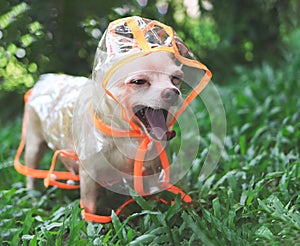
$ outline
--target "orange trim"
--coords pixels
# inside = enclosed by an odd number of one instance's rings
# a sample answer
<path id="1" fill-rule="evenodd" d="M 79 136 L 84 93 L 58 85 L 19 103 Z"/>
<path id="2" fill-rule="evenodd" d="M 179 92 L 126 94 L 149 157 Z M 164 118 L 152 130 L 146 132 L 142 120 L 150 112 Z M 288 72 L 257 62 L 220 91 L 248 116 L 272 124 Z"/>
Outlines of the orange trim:
<path id="1" fill-rule="evenodd" d="M 85 220 L 88 221 L 96 223 L 108 223 L 112 221 L 112 217 L 111 216 L 107 216 L 99 215 L 87 212 L 84 207 L 82 201 L 80 201 L 80 206 L 83 210 L 82 211 L 82 215 Z M 180 193 L 181 197 L 185 203 L 191 203 L 192 201 L 191 197 L 183 192 L 181 189 L 175 186 L 172 186 L 166 190 L 176 195 Z M 125 202 L 116 210 L 115 215 L 119 216 L 124 208 L 130 204 L 135 202 L 135 200 L 131 198 Z M 160 202 L 164 204 L 168 204 L 168 203 L 165 199 L 155 196 L 150 198 L 150 199 L 159 201 Z M 170 202 L 173 206 L 174 202 L 174 201 Z"/>
<path id="2" fill-rule="evenodd" d="M 32 88 L 30 89 L 25 93 L 24 98 L 24 102 L 26 105 L 29 100 L 29 98 L 32 93 L 33 89 Z"/>
<path id="3" fill-rule="evenodd" d="M 127 24 L 130 28 L 133 34 L 135 39 L 140 46 L 141 49 L 145 51 L 149 51 L 151 48 L 145 38 L 144 34 L 136 22 L 134 18 L 129 18 L 126 22 Z"/>
<path id="4" fill-rule="evenodd" d="M 165 175 L 165 179 L 162 185 L 166 185 L 169 184 L 170 180 L 170 174 L 169 161 L 166 153 L 161 142 L 155 142 L 155 144 L 158 154 L 159 154 L 162 166 L 163 171 L 164 169 Z"/>
<path id="5" fill-rule="evenodd" d="M 103 216 L 95 214 L 90 213 L 86 211 L 82 203 L 82 201 L 80 201 L 80 205 L 82 209 L 83 207 L 82 214 L 83 218 L 88 221 L 98 223 L 108 223 L 112 221 L 112 217 L 110 216 Z M 119 216 L 124 208 L 131 203 L 135 202 L 135 200 L 133 199 L 129 199 L 129 200 L 122 204 L 115 212 L 117 216 Z"/>
<path id="6" fill-rule="evenodd" d="M 79 175 L 75 175 L 70 172 L 54 171 L 55 161 L 58 154 L 59 154 L 78 160 L 78 158 L 75 153 L 71 153 L 67 151 L 63 150 L 58 151 L 53 157 L 51 166 L 50 170 L 41 170 L 28 167 L 22 164 L 20 161 L 21 156 L 25 147 L 26 131 L 26 126 L 28 119 L 28 115 L 25 109 L 22 126 L 22 136 L 14 160 L 14 167 L 16 171 L 25 176 L 29 176 L 35 178 L 42 178 L 46 179 L 45 184 L 48 185 L 54 185 L 66 189 L 76 189 L 80 186 L 73 186 L 63 183 L 56 181 L 50 179 L 50 174 L 54 174 L 57 179 L 62 180 L 68 180 L 79 181 Z M 33 90 L 31 89 L 25 93 L 24 98 L 25 106 L 29 102 L 30 96 Z"/>
<path id="7" fill-rule="evenodd" d="M 50 179 L 48 183 L 47 184 L 48 186 L 46 186 L 45 181 L 44 179 L 44 184 L 46 188 L 49 186 L 54 186 L 62 189 L 66 189 L 68 190 L 75 189 L 79 189 L 80 187 L 80 185 L 73 185 L 65 183 Z M 67 180 L 72 180 L 70 179 L 69 179 Z"/>
<path id="8" fill-rule="evenodd" d="M 147 151 L 148 145 L 150 142 L 150 141 L 149 137 L 146 137 L 142 142 L 139 147 L 136 154 L 135 158 L 134 167 L 134 190 L 139 194 L 142 196 L 145 195 L 143 181 L 143 170 L 144 158 Z"/>
<path id="9" fill-rule="evenodd" d="M 101 119 L 94 113 L 93 114 L 93 115 L 95 127 L 103 133 L 111 137 L 118 137 L 116 138 L 125 137 L 139 137 L 143 138 L 147 136 L 145 133 L 141 133 L 140 131 L 133 131 L 135 130 L 130 131 L 122 130 L 114 128 L 103 123 Z"/>
<path id="10" fill-rule="evenodd" d="M 56 150 L 54 154 L 52 160 L 50 168 L 47 175 L 44 180 L 44 185 L 46 188 L 50 185 L 53 186 L 57 186 L 58 188 L 67 189 L 77 189 L 81 187 L 78 185 L 71 185 L 64 183 L 51 179 L 51 175 L 55 175 L 55 179 L 64 180 L 68 180 L 79 181 L 80 179 L 79 175 L 75 175 L 70 172 L 58 172 L 60 177 L 56 177 L 54 170 L 56 163 L 57 156 L 60 155 L 70 158 L 74 160 L 78 160 L 78 156 L 75 153 L 64 150 Z"/>
<path id="11" fill-rule="evenodd" d="M 193 202 L 192 201 L 192 198 L 187 194 L 179 188 L 177 186 L 171 185 L 170 186 L 170 187 L 166 190 L 175 194 L 180 194 L 180 195 L 184 202 L 189 203 Z"/>
<path id="12" fill-rule="evenodd" d="M 206 72 L 206 73 L 199 83 L 191 92 L 184 101 L 180 108 L 178 110 L 175 114 L 173 120 L 170 122 L 169 127 L 173 126 L 179 116 L 187 107 L 203 90 L 207 85 L 209 82 L 211 78 L 211 73 L 208 69 Z"/>

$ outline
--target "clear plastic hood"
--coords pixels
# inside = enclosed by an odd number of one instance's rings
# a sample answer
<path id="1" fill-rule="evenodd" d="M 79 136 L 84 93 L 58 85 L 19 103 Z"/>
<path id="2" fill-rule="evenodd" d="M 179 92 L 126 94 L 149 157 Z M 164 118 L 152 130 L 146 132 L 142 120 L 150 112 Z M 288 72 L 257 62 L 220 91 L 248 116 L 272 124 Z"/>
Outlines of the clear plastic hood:
<path id="1" fill-rule="evenodd" d="M 95 83 L 94 93 L 95 107 L 99 102 L 103 94 L 98 92 L 103 88 L 105 93 L 118 104 L 122 107 L 122 103 L 120 101 L 124 96 L 117 95 L 116 86 L 121 81 L 127 78 L 129 74 L 133 76 L 136 70 L 143 71 L 147 74 L 151 74 L 154 72 L 160 72 L 163 74 L 167 74 L 181 80 L 182 103 L 188 104 L 194 98 L 194 94 L 198 94 L 211 78 L 211 73 L 206 67 L 195 59 L 192 53 L 177 35 L 172 28 L 156 21 L 138 17 L 127 17 L 129 18 L 120 19 L 110 23 L 98 46 L 95 58 L 92 78 Z M 178 67 L 174 69 L 167 69 L 171 64 Z M 148 57 L 150 57 L 153 62 L 150 66 Z M 184 110 L 183 106 L 178 114 Z M 126 118 L 126 113 L 122 112 L 124 117 Z M 186 102 L 187 97 L 193 97 L 187 100 Z M 177 111 L 180 108 L 177 104 Z M 131 118 L 129 114 L 127 118 Z"/>

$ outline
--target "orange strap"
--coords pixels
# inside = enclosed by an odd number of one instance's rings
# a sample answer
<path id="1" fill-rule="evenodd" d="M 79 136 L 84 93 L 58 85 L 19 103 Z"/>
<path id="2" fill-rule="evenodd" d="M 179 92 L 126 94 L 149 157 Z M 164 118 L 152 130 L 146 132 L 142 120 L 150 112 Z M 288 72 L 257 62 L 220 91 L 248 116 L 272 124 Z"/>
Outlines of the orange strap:
<path id="1" fill-rule="evenodd" d="M 74 160 L 78 160 L 78 156 L 73 152 L 71 152 L 63 150 L 56 150 L 54 154 L 52 159 L 51 166 L 45 179 L 44 180 L 44 185 L 46 188 L 50 185 L 52 186 L 56 186 L 63 189 L 78 189 L 81 187 L 78 185 L 74 185 L 68 184 L 54 180 L 57 179 L 62 180 L 66 180 L 79 181 L 80 179 L 79 175 L 75 175 L 70 172 L 55 172 L 59 173 L 59 177 L 56 177 L 54 170 L 54 168 L 56 164 L 56 160 L 58 155 L 62 155 L 62 156 L 70 158 Z M 54 174 L 55 179 L 51 179 L 52 174 L 53 176 Z"/>
<path id="2" fill-rule="evenodd" d="M 83 208 L 82 212 L 82 216 L 88 221 L 98 223 L 108 223 L 112 221 L 112 217 L 110 216 L 106 216 L 93 214 L 86 211 L 83 206 L 82 202 L 80 200 L 80 204 L 81 208 Z M 181 190 L 181 189 L 175 186 L 172 185 L 166 190 L 176 195 L 179 194 L 184 202 L 189 204 L 192 202 L 192 198 Z M 115 215 L 119 216 L 124 208 L 128 205 L 135 202 L 135 200 L 134 199 L 130 199 L 125 202 L 116 210 Z M 164 199 L 160 198 L 156 196 L 155 196 L 150 199 L 155 200 L 157 200 L 162 203 L 167 204 L 169 203 Z M 171 205 L 175 204 L 172 200 Z"/>
<path id="3" fill-rule="evenodd" d="M 55 179 L 60 180 L 66 180 L 79 181 L 80 179 L 79 175 L 74 175 L 74 174 L 70 172 L 60 171 L 54 171 L 54 168 L 56 163 L 56 159 L 58 154 L 62 154 L 64 151 L 62 150 L 56 151 L 52 159 L 51 167 L 50 170 L 43 170 L 31 168 L 24 165 L 20 162 L 20 156 L 24 148 L 25 144 L 25 142 L 21 140 L 19 147 L 18 147 L 14 162 L 14 167 L 16 171 L 25 176 L 29 176 L 35 178 L 44 179 L 44 183 L 45 187 L 52 186 L 56 186 L 63 189 L 78 189 L 80 185 L 70 185 L 65 183 L 59 182 L 53 179 L 51 179 L 51 177 L 55 177 Z"/>
<path id="4" fill-rule="evenodd" d="M 143 181 L 143 170 L 144 158 L 147 151 L 148 145 L 150 141 L 150 140 L 147 136 L 142 142 L 139 147 L 136 154 L 135 158 L 134 167 L 134 189 L 138 194 L 142 196 L 145 195 Z"/>
<path id="5" fill-rule="evenodd" d="M 86 212 L 84 207 L 83 206 L 82 202 L 80 200 L 80 205 L 82 209 L 83 207 L 82 214 L 83 218 L 88 221 L 98 223 L 107 223 L 111 222 L 112 219 L 111 216 L 108 216 L 98 215 Z M 135 202 L 134 199 L 130 199 L 127 201 L 118 208 L 115 213 L 118 217 L 121 212 L 122 212 L 123 208 L 127 206 L 129 204 Z"/>
<path id="6" fill-rule="evenodd" d="M 133 34 L 135 39 L 140 46 L 141 49 L 145 51 L 147 51 L 151 49 L 150 45 L 148 43 L 145 38 L 144 34 L 134 19 L 135 18 L 129 18 L 127 22 L 127 24 L 130 28 Z"/>
<path id="7" fill-rule="evenodd" d="M 97 115 L 93 113 L 92 109 L 91 107 L 91 111 L 93 115 L 94 120 L 94 124 L 98 130 L 99 130 L 106 135 L 110 136 L 111 137 L 115 137 L 119 138 L 124 137 L 139 137 L 143 138 L 147 136 L 146 134 L 139 132 L 141 131 L 134 130 L 130 131 L 120 130 L 107 125 L 104 123 L 102 121 Z"/>
<path id="8" fill-rule="evenodd" d="M 35 178 L 41 178 L 45 179 L 44 183 L 47 188 L 50 185 L 56 186 L 60 188 L 67 189 L 78 189 L 80 186 L 70 185 L 63 183 L 50 179 L 51 175 L 55 176 L 59 180 L 68 180 L 79 181 L 79 175 L 75 175 L 70 172 L 58 171 L 54 171 L 54 167 L 56 163 L 56 159 L 58 154 L 77 160 L 79 160 L 75 153 L 70 152 L 65 150 L 56 151 L 52 159 L 52 162 L 50 170 L 41 170 L 28 167 L 22 164 L 20 161 L 21 156 L 25 146 L 26 132 L 26 126 L 28 119 L 28 115 L 25 109 L 22 126 L 22 134 L 20 142 L 14 160 L 14 168 L 21 174 Z M 31 89 L 25 93 L 24 98 L 25 106 L 28 102 L 32 91 L 33 90 Z"/>

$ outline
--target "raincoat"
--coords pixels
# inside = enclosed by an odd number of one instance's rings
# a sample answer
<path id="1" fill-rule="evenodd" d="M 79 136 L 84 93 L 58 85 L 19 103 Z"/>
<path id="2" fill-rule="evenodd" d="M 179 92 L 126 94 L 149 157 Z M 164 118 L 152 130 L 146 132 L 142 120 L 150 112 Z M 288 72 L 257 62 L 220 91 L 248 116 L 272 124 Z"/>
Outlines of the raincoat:
<path id="1" fill-rule="evenodd" d="M 173 185 L 188 171 L 192 164 L 185 157 L 193 158 L 197 153 L 199 146 L 199 138 L 196 142 L 190 141 L 191 136 L 185 137 L 185 129 L 195 135 L 199 134 L 195 118 L 189 105 L 206 86 L 212 75 L 205 65 L 196 60 L 192 53 L 172 28 L 157 21 L 135 16 L 117 20 L 110 23 L 99 43 L 95 57 L 92 78 L 88 79 L 82 77 L 77 78 L 59 75 L 45 75 L 41 82 L 35 87 L 29 97 L 28 106 L 33 107 L 39 116 L 44 130 L 43 134 L 50 148 L 56 150 L 58 154 L 71 158 L 77 164 L 94 180 L 101 185 L 115 192 L 129 194 L 130 187 L 140 195 L 145 196 L 151 195 L 164 190 L 180 193 L 183 198 L 190 202 L 191 198 Z M 126 106 L 126 99 L 120 98 L 119 90 L 128 76 L 134 76 L 134 72 L 130 72 L 146 58 L 151 56 L 159 60 L 167 55 L 182 72 L 180 89 L 182 98 L 178 104 L 172 106 L 163 134 L 156 130 L 152 130 L 152 135 L 159 138 L 166 132 L 172 135 L 169 139 L 156 139 L 137 123 L 136 117 L 129 114 Z M 55 160 L 53 161 L 50 171 L 45 177 L 43 172 L 39 177 L 45 178 L 45 185 L 60 185 L 49 177 L 54 173 L 57 178 L 79 180 L 79 175 L 67 176 L 62 175 L 54 171 Z M 167 142 L 173 142 L 177 145 L 176 153 L 167 152 L 166 148 Z M 15 160 L 15 166 L 18 171 L 26 175 L 30 172 L 20 168 L 19 155 Z M 162 120 L 156 119 L 148 119 L 148 124 L 152 127 L 159 125 Z M 155 67 L 152 72 L 166 74 L 166 70 Z M 50 91 L 46 85 L 50 80 L 54 81 Z M 154 118 L 163 118 L 160 110 Z M 181 135 L 172 140 L 175 131 Z M 56 99 L 55 107 L 50 103 Z M 180 119 L 183 112 L 187 115 Z M 90 216 L 86 212 L 85 219 Z M 157 165 L 151 166 L 154 161 Z M 151 73 L 151 68 L 146 71 Z"/>

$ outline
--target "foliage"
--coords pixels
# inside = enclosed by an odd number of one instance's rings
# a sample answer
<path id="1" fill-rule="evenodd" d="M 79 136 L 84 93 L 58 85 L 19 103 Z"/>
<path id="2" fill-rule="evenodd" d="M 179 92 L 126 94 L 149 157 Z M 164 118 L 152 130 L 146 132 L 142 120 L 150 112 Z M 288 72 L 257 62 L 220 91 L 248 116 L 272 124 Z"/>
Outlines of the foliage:
<path id="1" fill-rule="evenodd" d="M 0 18 L 0 24 L 2 40 L 2 47 L 0 47 L 0 75 L 4 80 L 0 86 L 0 91 L 23 90 L 21 89 L 32 87 L 36 79 L 37 65 L 36 63 L 30 62 L 25 58 L 21 63 L 18 59 L 24 58 L 29 50 L 28 49 L 34 41 L 36 39 L 41 35 L 41 27 L 39 22 L 29 22 L 26 18 L 22 24 L 24 26 L 18 31 L 14 28 L 12 24 L 23 19 L 22 16 L 29 8 L 26 3 L 21 3 L 14 6 Z M 13 42 L 16 38 L 19 40 L 17 45 Z M 1 9 L 5 9 L 5 6 L 1 6 Z"/>
<path id="2" fill-rule="evenodd" d="M 298 13 L 300 6 L 296 0 L 285 1 L 273 0 L 256 1 L 249 3 L 233 0 L 224 2 L 220 1 L 198 1 L 198 15 L 192 17 L 188 8 L 189 2 L 180 0 L 157 0 L 154 5 L 149 2 L 146 6 L 141 5 L 142 1 L 131 0 L 125 3 L 118 1 L 103 2 L 99 1 L 46 1 L 30 0 L 25 2 L 16 0 L 12 1 L 3 0 L 0 4 L 0 76 L 3 77 L 0 87 L 0 91 L 11 91 L 17 89 L 22 91 L 26 88 L 31 87 L 40 73 L 53 72 L 59 72 L 90 76 L 94 52 L 98 42 L 109 21 L 122 16 L 139 15 L 160 20 L 172 26 L 200 59 L 205 61 L 213 71 L 218 71 L 222 76 L 216 75 L 216 79 L 219 83 L 224 82 L 224 76 L 231 75 L 236 64 L 255 64 L 266 59 L 270 62 L 276 62 L 281 54 L 282 41 L 299 23 Z M 159 6 L 164 5 L 168 6 L 165 13 L 161 15 Z M 231 67 L 223 66 L 231 63 Z M 257 15 L 263 17 L 258 19 Z"/>

